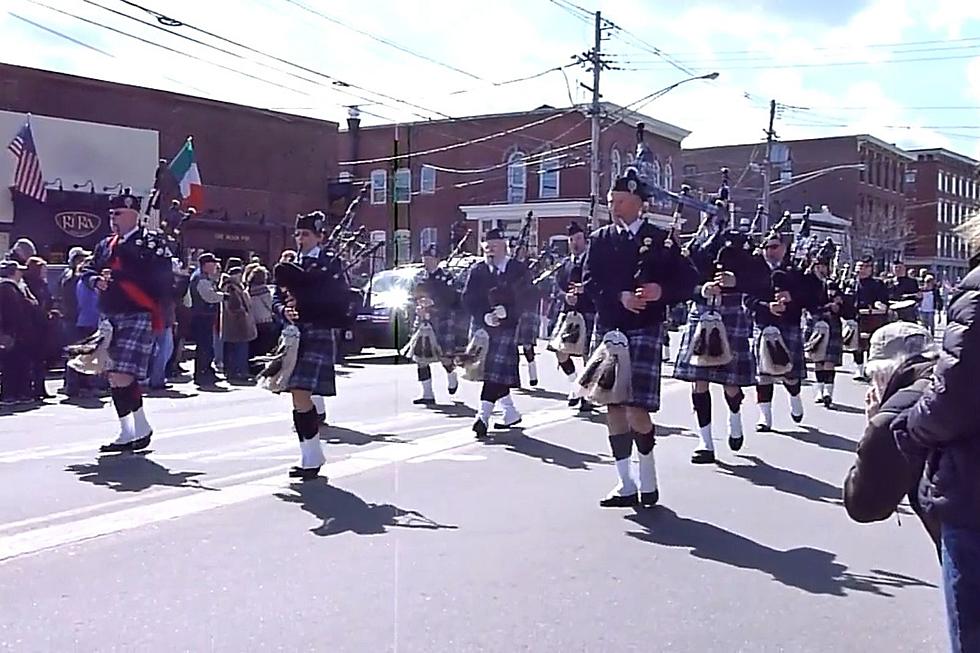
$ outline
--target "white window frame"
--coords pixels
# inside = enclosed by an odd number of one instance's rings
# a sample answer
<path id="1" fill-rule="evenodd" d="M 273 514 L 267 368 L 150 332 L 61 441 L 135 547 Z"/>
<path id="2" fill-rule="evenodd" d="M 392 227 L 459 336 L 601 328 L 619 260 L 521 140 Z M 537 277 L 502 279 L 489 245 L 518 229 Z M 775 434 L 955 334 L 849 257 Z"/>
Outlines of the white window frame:
<path id="1" fill-rule="evenodd" d="M 517 204 L 526 202 L 527 186 L 527 174 L 526 155 L 520 151 L 515 151 L 508 157 L 507 164 L 507 202 L 511 204 Z"/>
<path id="2" fill-rule="evenodd" d="M 431 166 L 422 164 L 420 171 L 419 186 L 421 195 L 430 195 L 435 194 L 436 188 L 436 169 Z"/>
<path id="3" fill-rule="evenodd" d="M 653 175 L 654 177 L 654 182 L 657 187 L 662 188 L 662 173 L 661 166 L 659 160 L 655 159 L 652 164 Z"/>
<path id="4" fill-rule="evenodd" d="M 409 204 L 411 201 L 412 190 L 411 181 L 411 172 L 410 168 L 397 168 L 394 174 L 393 201 L 397 204 Z M 402 191 L 403 195 L 399 192 Z"/>
<path id="5" fill-rule="evenodd" d="M 669 191 L 672 190 L 674 176 L 673 171 L 672 163 L 668 161 L 664 167 L 663 175 L 664 189 Z"/>
<path id="6" fill-rule="evenodd" d="M 372 205 L 384 205 L 387 201 L 387 180 L 388 178 L 387 171 L 383 169 L 376 169 L 371 171 L 370 176 L 370 201 Z"/>
<path id="7" fill-rule="evenodd" d="M 438 228 L 433 226 L 422 228 L 419 235 L 419 251 L 424 252 L 431 244 L 438 244 Z"/>
<path id="8" fill-rule="evenodd" d="M 539 180 L 538 199 L 556 199 L 560 197 L 560 157 L 550 157 L 542 160 L 539 165 Z M 546 180 L 553 175 L 554 185 L 546 185 Z"/>
<path id="9" fill-rule="evenodd" d="M 610 188 L 614 185 L 616 180 L 621 176 L 623 168 L 622 154 L 617 147 L 613 147 L 610 153 Z"/>

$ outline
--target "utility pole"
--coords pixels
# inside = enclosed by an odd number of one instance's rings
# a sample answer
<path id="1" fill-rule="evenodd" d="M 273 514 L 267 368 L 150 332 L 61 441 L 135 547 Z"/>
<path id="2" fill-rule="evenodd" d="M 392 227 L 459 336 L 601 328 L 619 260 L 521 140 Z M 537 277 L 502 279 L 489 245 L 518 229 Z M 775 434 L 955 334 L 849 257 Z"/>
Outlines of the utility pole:
<path id="1" fill-rule="evenodd" d="M 774 124 L 776 109 L 776 102 L 773 98 L 770 102 L 769 120 L 768 127 L 765 133 L 767 137 L 765 157 L 762 168 L 762 204 L 764 208 L 762 230 L 765 231 L 770 227 L 770 181 L 771 166 L 772 144 L 775 137 Z"/>
<path id="2" fill-rule="evenodd" d="M 592 231 L 598 227 L 596 213 L 598 202 L 601 175 L 600 164 L 600 113 L 601 109 L 600 100 L 600 75 L 603 64 L 601 57 L 602 25 L 601 18 L 601 12 L 597 11 L 595 17 L 594 45 L 591 54 L 591 59 L 593 76 L 591 114 L 590 175 L 590 203 L 589 230 Z"/>

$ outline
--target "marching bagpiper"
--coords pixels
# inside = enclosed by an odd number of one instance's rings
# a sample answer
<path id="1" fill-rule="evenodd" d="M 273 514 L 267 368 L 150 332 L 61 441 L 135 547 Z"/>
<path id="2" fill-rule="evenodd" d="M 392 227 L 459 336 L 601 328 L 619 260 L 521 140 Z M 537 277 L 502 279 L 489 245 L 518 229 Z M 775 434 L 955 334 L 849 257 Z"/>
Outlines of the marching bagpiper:
<path id="1" fill-rule="evenodd" d="M 813 310 L 808 311 L 806 343 L 805 347 L 810 358 L 814 363 L 816 383 L 816 402 L 830 408 L 833 403 L 836 368 L 843 363 L 843 321 L 853 318 L 853 306 L 830 273 L 836 250 L 835 244 L 829 237 L 817 253 L 807 274 L 807 278 L 817 296 Z"/>
<path id="2" fill-rule="evenodd" d="M 453 276 L 445 269 L 440 267 L 440 258 L 437 245 L 432 244 L 422 254 L 423 271 L 416 280 L 413 290 L 416 311 L 415 334 L 408 348 L 416 362 L 422 393 L 413 403 L 417 405 L 434 405 L 435 399 L 432 383 L 431 363 L 440 362 L 447 374 L 447 387 L 449 395 L 455 395 L 458 389 L 458 380 L 453 359 L 456 337 L 455 333 L 454 314 L 459 305 L 460 296 L 453 286 Z"/>
<path id="3" fill-rule="evenodd" d="M 650 413 L 659 411 L 663 329 L 665 306 L 690 297 L 697 277 L 696 269 L 669 238 L 669 233 L 644 220 L 641 213 L 652 192 L 635 167 L 629 167 L 615 182 L 609 194 L 609 207 L 614 223 L 592 232 L 583 273 L 585 291 L 596 301 L 598 314 L 593 342 L 620 340 L 628 349 L 629 371 L 630 391 L 623 401 L 609 402 L 607 416 L 609 441 L 620 482 L 599 504 L 604 507 L 653 506 L 660 500 L 654 455 L 655 433 Z M 633 479 L 630 462 L 634 441 L 639 454 L 639 484 Z"/>
<path id="4" fill-rule="evenodd" d="M 274 269 L 276 288 L 273 300 L 273 309 L 299 331 L 298 355 L 285 387 L 292 396 L 294 426 L 300 442 L 301 461 L 288 472 L 290 477 L 309 480 L 317 477 L 325 459 L 319 437 L 320 421 L 313 396 L 328 397 L 336 395 L 335 363 L 335 330 L 344 326 L 350 309 L 350 292 L 341 258 L 320 240 L 326 221 L 323 213 L 317 212 L 297 216 L 294 235 L 297 246 L 297 261 L 293 263 L 278 263 Z"/>
<path id="5" fill-rule="evenodd" d="M 507 242 L 502 231 L 494 227 L 484 234 L 483 243 L 486 259 L 472 266 L 462 296 L 462 302 L 472 318 L 471 330 L 474 338 L 486 338 L 486 349 L 483 354 L 481 403 L 473 428 L 478 439 L 486 438 L 494 405 L 499 402 L 503 410 L 502 421 L 494 424 L 494 428 L 510 428 L 522 421 L 509 390 L 520 385 L 517 326 L 530 286 L 528 267 L 507 255 Z"/>
<path id="6" fill-rule="evenodd" d="M 760 411 L 760 420 L 757 426 L 757 431 L 771 431 L 773 422 L 772 413 L 773 387 L 776 380 L 783 384 L 790 397 L 791 417 L 795 423 L 801 422 L 805 414 L 800 394 L 802 380 L 807 376 L 801 328 L 802 310 L 814 307 L 816 298 L 805 279 L 803 273 L 787 255 L 789 244 L 792 240 L 792 231 L 782 231 L 788 228 L 788 211 L 786 216 L 769 231 L 763 242 L 763 252 L 754 259 L 761 272 L 768 275 L 769 281 L 764 292 L 753 298 L 750 303 L 754 316 L 754 351 L 757 367 L 757 400 Z"/>
<path id="7" fill-rule="evenodd" d="M 674 369 L 674 378 L 692 382 L 692 401 L 701 442 L 691 457 L 692 464 L 709 464 L 715 462 L 712 428 L 711 383 L 722 385 L 728 410 L 728 446 L 733 451 L 741 450 L 744 441 L 740 410 L 744 397 L 743 389 L 756 383 L 756 364 L 749 345 L 752 334 L 752 320 L 745 307 L 746 299 L 760 295 L 763 289 L 768 287 L 768 276 L 753 262 L 749 233 L 750 225 L 743 221 L 741 230 L 728 229 L 727 184 L 723 184 L 716 217 L 711 221 L 713 232 L 702 232 L 701 241 L 693 243 L 690 255 L 701 273 Z"/>
<path id="8" fill-rule="evenodd" d="M 874 261 L 872 255 L 865 255 L 855 266 L 857 278 L 851 290 L 851 300 L 857 314 L 858 328 L 860 341 L 857 349 L 853 354 L 854 360 L 858 367 L 858 371 L 854 378 L 861 381 L 868 381 L 864 367 L 865 355 L 869 348 L 873 332 L 888 322 L 887 310 L 889 297 L 888 289 L 884 283 L 874 277 Z"/>
<path id="9" fill-rule="evenodd" d="M 524 308 L 520 316 L 517 327 L 517 343 L 528 367 L 529 383 L 533 388 L 539 385 L 536 362 L 536 346 L 540 329 L 540 293 L 533 285 L 529 285 L 527 291 L 529 295 L 522 300 Z M 520 239 L 516 239 L 511 242 L 511 250 L 513 259 L 530 269 L 529 254 L 526 242 Z"/>
<path id="10" fill-rule="evenodd" d="M 99 448 L 104 453 L 141 450 L 149 446 L 153 430 L 145 415 L 139 380 L 147 377 L 154 341 L 154 333 L 164 328 L 162 303 L 172 291 L 173 278 L 172 249 L 164 236 L 147 230 L 139 224 L 141 201 L 126 188 L 121 194 L 110 198 L 109 206 L 113 235 L 102 240 L 96 247 L 91 261 L 81 271 L 81 281 L 99 292 L 99 310 L 111 327 L 111 338 L 108 344 L 109 365 L 106 369 L 113 403 L 122 428 L 116 440 Z"/>
<path id="11" fill-rule="evenodd" d="M 567 227 L 569 254 L 557 271 L 555 279 L 556 295 L 555 299 L 559 304 L 559 316 L 555 324 L 550 347 L 555 352 L 559 367 L 566 375 L 572 385 L 568 399 L 569 407 L 577 406 L 581 412 L 591 412 L 592 407 L 589 401 L 577 395 L 575 386 L 576 368 L 572 356 L 580 356 L 587 361 L 596 317 L 596 307 L 593 298 L 583 291 L 583 270 L 589 244 L 585 232 L 577 222 L 572 221 Z M 566 342 L 573 337 L 582 345 L 580 353 L 566 353 Z M 576 327 L 568 323 L 572 319 L 576 320 Z M 580 328 L 582 333 L 574 333 L 574 328 Z M 572 318 L 576 314 L 581 317 L 580 326 L 578 318 Z"/>

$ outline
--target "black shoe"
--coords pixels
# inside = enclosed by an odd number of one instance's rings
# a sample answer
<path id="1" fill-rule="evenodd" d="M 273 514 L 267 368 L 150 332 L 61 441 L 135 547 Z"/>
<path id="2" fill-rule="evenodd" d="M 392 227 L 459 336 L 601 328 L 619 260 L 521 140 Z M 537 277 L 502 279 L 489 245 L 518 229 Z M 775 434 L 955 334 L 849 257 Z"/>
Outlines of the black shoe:
<path id="1" fill-rule="evenodd" d="M 537 379 L 531 379 L 529 382 L 530 386 L 535 387 L 537 386 L 539 382 L 538 381 Z"/>
<path id="2" fill-rule="evenodd" d="M 99 451 L 102 453 L 116 453 L 133 451 L 133 442 L 126 443 L 112 443 L 100 446 Z"/>
<path id="3" fill-rule="evenodd" d="M 569 398 L 567 403 L 569 407 L 574 407 L 579 405 L 583 401 L 581 397 L 572 397 L 574 398 Z"/>
<path id="4" fill-rule="evenodd" d="M 648 508 L 653 507 L 659 502 L 659 490 L 654 490 L 653 492 L 640 493 L 640 504 L 644 507 Z"/>
<path id="5" fill-rule="evenodd" d="M 289 470 L 289 477 L 294 478 L 298 478 L 302 480 L 313 480 L 319 476 L 320 467 L 310 468 L 305 468 L 294 466 Z"/>
<path id="6" fill-rule="evenodd" d="M 423 397 L 415 400 L 413 402 L 414 405 L 435 405 L 437 401 L 433 398 L 429 398 Z"/>
<path id="7" fill-rule="evenodd" d="M 458 390 L 458 383 L 456 386 L 452 386 L 448 388 L 448 394 L 452 396 L 456 394 Z"/>
<path id="8" fill-rule="evenodd" d="M 152 430 L 149 434 L 130 443 L 131 449 L 135 451 L 147 448 L 149 445 L 153 434 Z"/>
<path id="9" fill-rule="evenodd" d="M 735 452 L 739 451 L 742 447 L 744 443 L 744 436 L 742 437 L 736 438 L 729 436 L 728 441 L 728 445 L 731 451 Z"/>
<path id="10" fill-rule="evenodd" d="M 796 423 L 801 423 L 804 418 L 804 414 L 796 415 L 791 413 L 791 419 Z"/>
<path id="11" fill-rule="evenodd" d="M 521 423 L 523 417 L 518 417 L 518 419 L 511 423 L 495 422 L 493 427 L 496 429 L 507 429 L 512 428 L 517 425 Z"/>
<path id="12" fill-rule="evenodd" d="M 326 425 L 327 420 L 326 419 L 326 413 L 317 413 L 317 415 L 318 423 L 322 425 Z"/>
<path id="13" fill-rule="evenodd" d="M 698 449 L 692 454 L 691 461 L 694 464 L 712 464 L 716 462 L 715 454 L 713 450 L 705 449 Z"/>
<path id="14" fill-rule="evenodd" d="M 599 501 L 599 505 L 602 507 L 632 507 L 640 504 L 640 499 L 637 493 L 626 495 L 613 494 Z"/>
<path id="15" fill-rule="evenodd" d="M 579 413 L 590 413 L 594 411 L 594 406 L 590 402 L 583 400 L 579 407 Z"/>
<path id="16" fill-rule="evenodd" d="M 477 439 L 486 439 L 488 430 L 486 424 L 482 420 L 478 419 L 474 423 L 472 427 Z"/>
<path id="17" fill-rule="evenodd" d="M 773 427 L 761 422 L 757 424 L 756 429 L 757 432 L 771 432 Z"/>
<path id="18" fill-rule="evenodd" d="M 832 396 L 827 395 L 822 398 L 822 402 L 825 408 L 830 409 L 833 405 L 833 401 L 831 397 Z"/>

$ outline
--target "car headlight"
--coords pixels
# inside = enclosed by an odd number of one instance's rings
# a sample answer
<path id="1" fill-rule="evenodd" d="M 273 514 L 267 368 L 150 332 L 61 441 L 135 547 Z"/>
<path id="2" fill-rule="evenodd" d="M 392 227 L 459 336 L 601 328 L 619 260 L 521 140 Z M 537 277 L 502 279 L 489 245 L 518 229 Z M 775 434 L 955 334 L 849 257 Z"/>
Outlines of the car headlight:
<path id="1" fill-rule="evenodd" d="M 394 310 L 404 310 L 408 305 L 410 301 L 410 296 L 409 292 L 403 289 L 395 289 L 376 294 L 372 303 L 375 309 L 382 308 L 386 308 Z"/>

